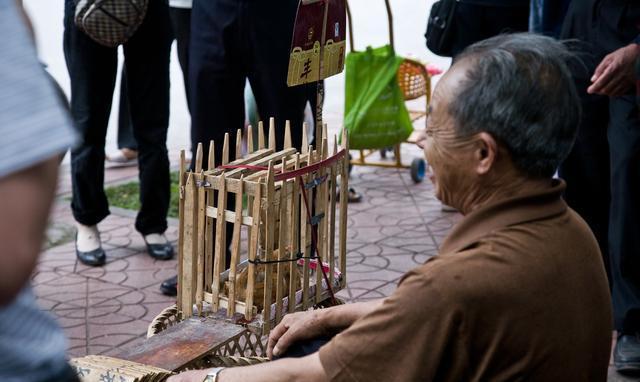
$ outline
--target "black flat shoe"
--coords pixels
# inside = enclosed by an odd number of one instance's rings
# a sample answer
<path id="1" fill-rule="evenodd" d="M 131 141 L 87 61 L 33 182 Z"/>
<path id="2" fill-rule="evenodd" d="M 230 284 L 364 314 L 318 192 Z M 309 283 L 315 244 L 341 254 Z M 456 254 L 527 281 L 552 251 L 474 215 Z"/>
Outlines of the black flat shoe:
<path id="1" fill-rule="evenodd" d="M 633 334 L 621 334 L 618 338 L 614 351 L 614 364 L 617 370 L 618 371 L 624 373 L 640 373 L 640 341 L 637 335 Z"/>
<path id="2" fill-rule="evenodd" d="M 168 260 L 172 259 L 174 255 L 174 251 L 173 247 L 170 243 L 156 244 L 152 244 L 148 243 L 145 238 L 145 242 L 149 255 L 153 258 L 159 260 Z"/>
<path id="3" fill-rule="evenodd" d="M 101 247 L 92 251 L 86 252 L 79 251 L 76 246 L 76 255 L 79 261 L 84 264 L 90 266 L 101 266 L 105 264 L 106 260 L 106 255 L 104 251 Z"/>
<path id="4" fill-rule="evenodd" d="M 177 275 L 166 280 L 160 285 L 160 289 L 162 293 L 163 294 L 169 296 L 176 296 L 177 294 Z"/>

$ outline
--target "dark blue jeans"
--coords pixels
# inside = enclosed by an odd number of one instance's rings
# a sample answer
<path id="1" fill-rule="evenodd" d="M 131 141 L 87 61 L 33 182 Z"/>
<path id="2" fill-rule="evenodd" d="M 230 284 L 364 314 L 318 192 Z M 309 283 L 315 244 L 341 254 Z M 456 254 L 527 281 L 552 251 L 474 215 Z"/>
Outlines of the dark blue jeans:
<path id="1" fill-rule="evenodd" d="M 169 57 L 172 38 L 167 0 L 151 0 L 145 20 L 134 35 L 124 46 L 130 112 L 139 153 L 140 187 L 141 208 L 136 219 L 136 228 L 141 234 L 162 233 L 167 229 L 166 217 L 170 198 L 169 164 L 166 143 L 169 114 Z M 71 83 L 71 112 L 80 134 L 80 142 L 71 152 L 71 163 L 73 196 L 71 205 L 75 219 L 81 224 L 90 225 L 97 224 L 109 214 L 108 202 L 104 190 L 104 146 L 117 70 L 117 49 L 103 46 L 94 41 L 76 27 L 73 19 L 75 8 L 74 0 L 65 0 L 64 39 L 64 52 Z"/>

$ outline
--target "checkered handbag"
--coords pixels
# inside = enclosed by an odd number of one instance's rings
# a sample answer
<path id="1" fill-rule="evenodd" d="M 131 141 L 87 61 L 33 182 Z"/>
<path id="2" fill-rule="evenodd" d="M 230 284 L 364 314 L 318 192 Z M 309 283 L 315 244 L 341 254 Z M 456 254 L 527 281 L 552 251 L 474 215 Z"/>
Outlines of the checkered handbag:
<path id="1" fill-rule="evenodd" d="M 90 37 L 97 42 L 108 47 L 115 47 L 126 42 L 136 31 L 143 21 L 147 10 L 149 0 L 78 0 L 75 13 L 75 24 Z"/>

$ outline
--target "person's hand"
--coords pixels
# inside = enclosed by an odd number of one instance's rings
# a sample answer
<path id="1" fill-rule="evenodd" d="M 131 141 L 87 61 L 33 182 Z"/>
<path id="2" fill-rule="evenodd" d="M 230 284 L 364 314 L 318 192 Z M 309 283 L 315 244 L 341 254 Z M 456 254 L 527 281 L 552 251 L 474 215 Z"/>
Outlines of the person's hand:
<path id="1" fill-rule="evenodd" d="M 202 382 L 207 377 L 208 369 L 203 370 L 198 370 L 183 372 L 179 374 L 170 377 L 166 382 Z"/>
<path id="2" fill-rule="evenodd" d="M 634 43 L 617 50 L 607 55 L 597 67 L 591 79 L 592 85 L 586 90 L 590 94 L 599 94 L 611 96 L 619 96 L 624 94 L 632 87 L 635 82 L 634 71 L 635 60 L 640 56 L 640 45 Z"/>
<path id="3" fill-rule="evenodd" d="M 313 310 L 311 311 L 299 312 L 286 315 L 280 323 L 270 332 L 267 349 L 267 355 L 271 360 L 273 356 L 278 356 L 285 352 L 292 343 L 299 341 L 318 337 L 326 333 L 326 328 L 321 318 L 321 314 L 320 310 Z"/>

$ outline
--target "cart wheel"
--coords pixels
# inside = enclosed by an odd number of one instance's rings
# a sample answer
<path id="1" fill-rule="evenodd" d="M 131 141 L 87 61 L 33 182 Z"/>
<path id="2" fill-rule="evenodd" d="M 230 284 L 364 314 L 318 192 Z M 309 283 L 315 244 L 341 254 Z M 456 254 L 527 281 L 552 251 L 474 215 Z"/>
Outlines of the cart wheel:
<path id="1" fill-rule="evenodd" d="M 415 158 L 411 163 L 410 173 L 412 180 L 416 183 L 421 183 L 425 177 L 426 169 L 426 164 L 424 160 L 420 158 Z"/>

